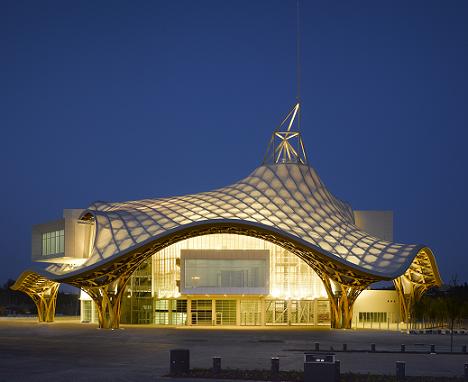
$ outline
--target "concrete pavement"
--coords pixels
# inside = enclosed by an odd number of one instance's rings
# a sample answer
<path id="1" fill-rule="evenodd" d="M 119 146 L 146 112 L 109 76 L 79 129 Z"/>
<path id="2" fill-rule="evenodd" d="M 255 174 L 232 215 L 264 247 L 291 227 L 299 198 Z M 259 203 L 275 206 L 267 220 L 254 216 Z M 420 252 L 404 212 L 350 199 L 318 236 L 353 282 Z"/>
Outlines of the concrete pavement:
<path id="1" fill-rule="evenodd" d="M 300 327 L 262 328 L 164 328 L 152 326 L 125 326 L 119 330 L 99 330 L 95 324 L 81 324 L 76 321 L 61 320 L 50 324 L 39 324 L 33 320 L 3 319 L 0 323 L 0 381 L 156 381 L 168 372 L 169 350 L 175 348 L 188 348 L 191 352 L 191 367 L 207 368 L 211 366 L 213 356 L 221 356 L 223 367 L 253 369 L 269 369 L 271 356 L 279 356 L 282 370 L 303 370 L 303 350 L 314 350 L 314 342 L 320 342 L 322 349 L 341 349 L 343 343 L 348 343 L 348 349 L 370 349 L 370 343 L 376 343 L 377 349 L 398 350 L 403 342 L 409 349 L 428 349 L 430 344 L 435 344 L 437 349 L 448 350 L 449 337 L 441 335 L 410 335 L 390 331 L 317 329 Z M 463 366 L 468 360 L 468 354 L 459 355 L 340 352 L 336 356 L 341 362 L 341 370 L 363 373 L 382 374 L 395 374 L 395 361 L 402 360 L 407 362 L 407 375 L 450 376 L 463 376 Z M 468 344 L 468 336 L 455 336 L 455 349 L 460 349 L 463 344 Z"/>

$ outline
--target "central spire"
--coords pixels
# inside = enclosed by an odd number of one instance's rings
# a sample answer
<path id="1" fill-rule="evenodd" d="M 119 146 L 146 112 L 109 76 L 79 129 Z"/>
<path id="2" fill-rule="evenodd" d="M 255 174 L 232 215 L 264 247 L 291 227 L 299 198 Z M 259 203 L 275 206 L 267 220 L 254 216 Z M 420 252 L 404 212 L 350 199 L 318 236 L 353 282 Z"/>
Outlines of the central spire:
<path id="1" fill-rule="evenodd" d="M 300 131 L 299 127 L 300 111 L 300 103 L 297 102 L 273 133 L 264 158 L 263 164 L 292 163 L 307 164 L 307 158 Z"/>

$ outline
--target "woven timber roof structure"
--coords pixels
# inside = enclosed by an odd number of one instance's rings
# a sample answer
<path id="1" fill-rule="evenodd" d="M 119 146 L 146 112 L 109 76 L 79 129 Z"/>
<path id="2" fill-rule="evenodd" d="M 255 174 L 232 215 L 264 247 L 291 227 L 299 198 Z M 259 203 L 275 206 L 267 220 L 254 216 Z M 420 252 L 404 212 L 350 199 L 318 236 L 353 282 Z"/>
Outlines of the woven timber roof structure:
<path id="1" fill-rule="evenodd" d="M 72 268 L 68 265 L 52 265 L 44 272 L 40 273 L 41 281 L 45 279 L 53 283 L 63 282 L 83 288 L 97 288 L 109 285 L 131 272 L 148 257 L 165 247 L 186 238 L 213 233 L 234 233 L 258 237 L 276 243 L 299 256 L 314 269 L 324 282 L 361 290 L 376 281 L 399 279 L 403 295 L 413 294 L 418 295 L 433 286 L 442 284 L 432 251 L 424 244 L 403 244 L 386 241 L 361 230 L 356 226 L 351 206 L 337 198 L 327 189 L 316 172 L 308 163 L 300 133 L 291 129 L 299 107 L 298 103 L 273 135 L 271 144 L 264 163 L 245 178 L 229 186 L 212 191 L 182 196 L 113 203 L 95 202 L 82 214 L 81 219 L 95 223 L 95 239 L 91 253 L 84 263 L 78 267 Z M 19 277 L 13 288 L 21 290 L 34 288 L 34 277 Z M 292 139 L 298 140 L 299 147 L 291 144 Z M 281 139 L 278 145 L 274 143 L 275 138 Z"/>

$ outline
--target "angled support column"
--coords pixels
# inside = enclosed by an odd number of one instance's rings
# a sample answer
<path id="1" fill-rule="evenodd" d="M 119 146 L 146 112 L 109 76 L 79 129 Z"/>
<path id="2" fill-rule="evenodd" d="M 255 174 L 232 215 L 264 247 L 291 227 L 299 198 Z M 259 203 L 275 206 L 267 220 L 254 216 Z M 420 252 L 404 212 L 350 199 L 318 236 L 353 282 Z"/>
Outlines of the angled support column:
<path id="1" fill-rule="evenodd" d="M 408 325 L 412 322 L 414 306 L 422 297 L 429 287 L 427 285 L 414 283 L 410 280 L 404 275 L 393 280 L 399 299 L 400 312 L 400 316 L 404 322 Z"/>
<path id="2" fill-rule="evenodd" d="M 60 283 L 48 279 L 34 272 L 25 271 L 10 288 L 13 290 L 18 290 L 28 295 L 32 299 L 36 306 L 38 314 L 38 322 L 53 322 L 55 314 L 57 296 Z"/>
<path id="3" fill-rule="evenodd" d="M 398 295 L 399 301 L 400 319 L 407 324 L 410 320 L 411 315 L 410 314 L 410 308 L 411 304 L 409 294 L 405 294 L 405 289 L 403 285 L 403 277 L 399 277 L 393 280 L 396 291 Z"/>
<path id="4" fill-rule="evenodd" d="M 54 321 L 56 305 L 56 301 L 59 287 L 60 283 L 54 283 L 49 289 L 42 292 L 36 293 L 24 292 L 29 295 L 34 302 L 37 308 L 38 314 L 38 322 L 52 322 Z"/>
<path id="5" fill-rule="evenodd" d="M 103 286 L 87 287 L 82 287 L 88 295 L 92 298 L 96 305 L 98 317 L 99 328 L 108 329 L 118 329 L 120 324 L 121 306 L 121 301 L 125 290 L 125 286 L 129 279 L 130 275 L 122 275 L 120 278 L 109 284 Z"/>
<path id="6" fill-rule="evenodd" d="M 341 316 L 341 328 L 351 329 L 352 325 L 353 309 L 354 303 L 364 288 L 360 287 L 351 287 L 343 285 L 340 285 L 341 291 L 339 295 L 338 304 L 338 310 Z"/>
<path id="7" fill-rule="evenodd" d="M 440 286 L 442 282 L 439 275 L 438 270 L 433 259 L 433 255 L 429 248 L 422 248 L 419 252 L 409 267 L 404 274 L 393 280 L 399 298 L 400 312 L 401 319 L 408 325 L 412 322 L 414 306 L 422 297 L 427 290 L 435 286 Z"/>
<path id="8" fill-rule="evenodd" d="M 330 302 L 330 311 L 331 327 L 339 329 L 350 329 L 352 324 L 353 308 L 354 302 L 362 291 L 367 287 L 366 285 L 354 286 L 349 286 L 332 281 L 328 276 L 318 273 L 322 280 Z M 334 292 L 332 284 L 336 285 Z"/>

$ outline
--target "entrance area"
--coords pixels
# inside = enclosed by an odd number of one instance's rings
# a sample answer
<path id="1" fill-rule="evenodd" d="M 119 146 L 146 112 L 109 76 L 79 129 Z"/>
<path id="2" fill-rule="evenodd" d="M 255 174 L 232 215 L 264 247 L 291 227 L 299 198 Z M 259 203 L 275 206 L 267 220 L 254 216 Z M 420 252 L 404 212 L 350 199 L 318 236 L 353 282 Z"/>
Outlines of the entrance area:
<path id="1" fill-rule="evenodd" d="M 133 310 L 131 315 L 122 315 L 122 323 L 141 324 L 174 325 L 203 326 L 239 326 L 312 325 L 330 325 L 330 305 L 327 299 L 301 300 L 272 299 L 258 298 L 248 298 L 241 296 L 233 296 L 224 298 L 201 298 L 159 299 L 155 298 L 151 299 L 145 298 L 142 305 L 144 309 Z"/>

